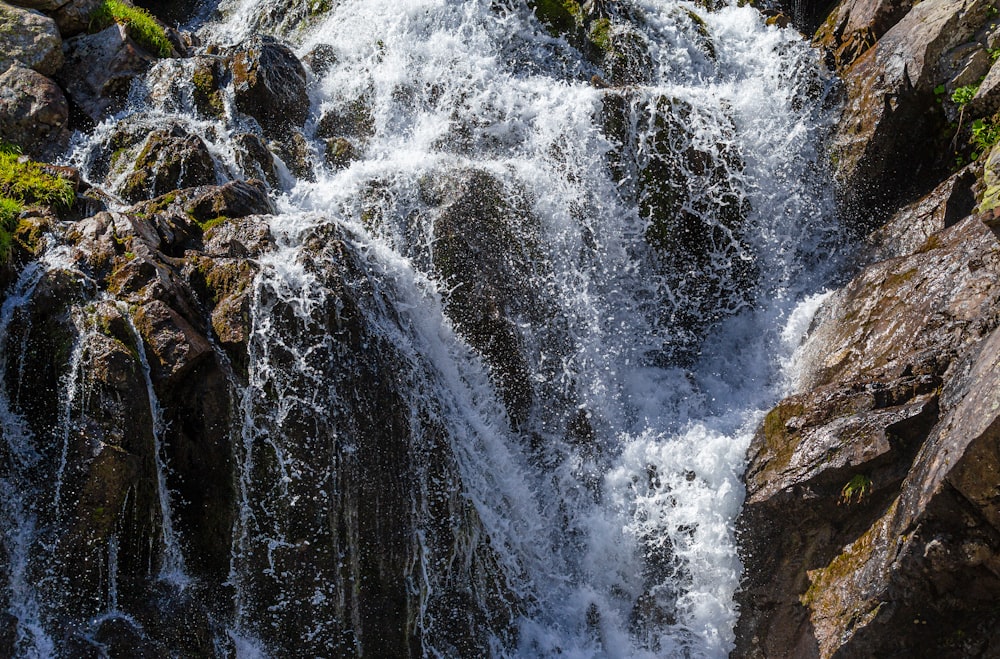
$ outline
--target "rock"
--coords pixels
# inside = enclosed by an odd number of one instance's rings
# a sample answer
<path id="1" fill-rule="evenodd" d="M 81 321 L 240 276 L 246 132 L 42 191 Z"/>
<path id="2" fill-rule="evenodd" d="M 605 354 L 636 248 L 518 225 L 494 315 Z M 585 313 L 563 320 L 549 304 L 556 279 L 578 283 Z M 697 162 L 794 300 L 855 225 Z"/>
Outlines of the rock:
<path id="1" fill-rule="evenodd" d="M 938 239 L 931 236 L 972 214 L 976 207 L 976 197 L 974 187 L 977 181 L 975 174 L 968 168 L 962 172 L 950 177 L 926 196 L 900 210 L 885 224 L 870 235 L 867 241 L 872 248 L 868 255 L 870 261 L 882 260 L 909 255 L 923 248 L 930 249 Z"/>
<path id="2" fill-rule="evenodd" d="M 233 136 L 233 143 L 236 148 L 235 155 L 236 164 L 243 170 L 245 178 L 255 178 L 265 180 L 271 187 L 276 188 L 281 187 L 281 181 L 273 155 L 259 137 L 251 133 L 241 133 Z"/>
<path id="3" fill-rule="evenodd" d="M 178 125 L 168 129 L 157 130 L 150 134 L 132 166 L 132 173 L 128 175 L 119 192 L 126 201 L 135 202 L 161 195 L 175 189 L 216 183 L 216 172 L 213 158 L 207 147 L 199 137 L 189 134 Z"/>
<path id="4" fill-rule="evenodd" d="M 838 4 L 815 33 L 814 42 L 830 52 L 838 70 L 845 71 L 879 39 L 906 15 L 913 5 L 913 0 L 844 0 Z"/>
<path id="5" fill-rule="evenodd" d="M 256 119 L 268 137 L 279 138 L 302 126 L 309 113 L 309 101 L 306 89 L 306 74 L 302 65 L 289 48 L 270 37 L 260 36 L 250 39 L 236 46 L 233 53 L 232 70 L 235 106 L 238 110 Z"/>
<path id="6" fill-rule="evenodd" d="M 847 104 L 831 144 L 831 157 L 835 164 L 841 210 L 861 231 L 867 232 L 884 221 L 893 204 L 913 198 L 921 190 L 933 188 L 945 166 L 943 154 L 947 153 L 946 120 L 936 109 L 935 87 L 942 82 L 941 57 L 958 45 L 968 42 L 987 21 L 989 4 L 981 0 L 925 0 L 914 5 L 910 11 L 844 73 Z"/>
<path id="7" fill-rule="evenodd" d="M 1000 110 L 1000 68 L 995 61 L 979 86 L 975 95 L 968 105 L 969 112 L 974 116 L 989 116 Z"/>
<path id="8" fill-rule="evenodd" d="M 15 64 L 0 76 L 0 140 L 20 147 L 25 154 L 40 160 L 51 160 L 68 146 L 70 134 L 67 128 L 69 117 L 69 106 L 61 89 L 53 81 L 30 69 Z"/>
<path id="9" fill-rule="evenodd" d="M 331 44 L 320 43 L 311 49 L 303 58 L 303 63 L 310 68 L 315 76 L 319 77 L 323 76 L 337 63 L 336 50 Z"/>
<path id="10" fill-rule="evenodd" d="M 992 371 L 1000 357 L 1000 245 L 976 217 L 965 217 L 928 236 L 914 252 L 868 266 L 821 308 L 802 354 L 801 394 L 787 398 L 768 414 L 751 445 L 746 504 L 739 521 L 747 579 L 740 597 L 742 615 L 737 632 L 738 656 L 966 656 L 996 645 L 996 610 L 986 603 L 1000 595 L 996 558 L 999 537 L 992 492 L 1000 478 L 992 473 L 996 442 L 991 426 L 1000 427 Z M 908 217 L 920 218 L 921 225 L 888 241 L 889 251 L 903 251 L 935 223 L 949 224 L 947 206 L 968 191 L 969 173 L 964 171 L 900 215 L 900 228 Z M 968 489 L 956 496 L 957 483 Z"/>
<path id="11" fill-rule="evenodd" d="M 45 76 L 52 76 L 63 64 L 62 40 L 55 21 L 39 12 L 12 6 L 4 2 L 0 2 L 0 71 L 19 62 Z"/>
<path id="12" fill-rule="evenodd" d="M 347 140 L 343 138 L 337 138 L 326 140 L 326 150 L 324 158 L 327 165 L 335 169 L 341 169 L 347 167 L 351 161 L 357 158 L 357 153 L 353 145 Z"/>
<path id="13" fill-rule="evenodd" d="M 95 34 L 78 36 L 68 40 L 65 47 L 66 63 L 57 76 L 57 80 L 62 86 L 72 103 L 90 121 L 97 123 L 123 106 L 134 78 L 147 70 L 155 60 L 153 56 L 137 46 L 127 35 L 123 26 L 115 24 Z"/>
<path id="14" fill-rule="evenodd" d="M 623 194 L 635 200 L 641 218 L 646 221 L 645 242 L 653 250 L 651 267 L 661 279 L 663 305 L 662 322 L 672 336 L 658 354 L 648 356 L 660 362 L 685 363 L 695 355 L 707 328 L 747 304 L 757 273 L 754 256 L 742 239 L 744 220 L 749 209 L 745 195 L 729 172 L 743 168 L 741 156 L 728 143 L 698 144 L 690 127 L 691 105 L 665 96 L 646 98 L 631 92 L 612 91 L 604 93 L 602 115 L 605 134 L 615 147 L 609 153 L 609 164 Z M 706 190 L 716 191 L 713 195 L 705 195 Z"/>
<path id="15" fill-rule="evenodd" d="M 221 186 L 211 186 L 198 192 L 188 201 L 184 203 L 185 212 L 196 221 L 204 223 L 220 217 L 233 218 L 240 218 L 252 215 L 263 215 L 276 213 L 276 209 L 268 196 L 263 182 L 258 180 L 229 182 Z"/>
<path id="16" fill-rule="evenodd" d="M 970 43 L 958 47 L 946 54 L 942 67 L 944 76 L 947 80 L 946 87 L 946 93 L 950 96 L 958 88 L 971 85 L 979 85 L 990 69 L 990 57 L 986 49 L 980 43 Z"/>
<path id="17" fill-rule="evenodd" d="M 521 336 L 512 318 L 533 316 L 536 311 L 529 281 L 536 266 L 532 261 L 531 235 L 537 235 L 536 223 L 518 191 L 508 189 L 489 173 L 479 170 L 458 170 L 427 182 L 421 194 L 433 207 L 433 266 L 440 276 L 444 289 L 451 291 L 446 299 L 445 310 L 464 339 L 481 353 L 490 367 L 492 378 L 513 420 L 525 419 L 534 395 Z"/>
<path id="18" fill-rule="evenodd" d="M 270 151 L 280 158 L 292 175 L 299 179 L 315 181 L 313 170 L 315 154 L 310 143 L 299 129 L 295 129 L 269 142 Z"/>
<path id="19" fill-rule="evenodd" d="M 87 31 L 90 25 L 92 13 L 101 5 L 102 0 L 18 0 L 12 4 L 31 6 L 50 15 L 54 19 L 63 38 L 68 38 Z"/>

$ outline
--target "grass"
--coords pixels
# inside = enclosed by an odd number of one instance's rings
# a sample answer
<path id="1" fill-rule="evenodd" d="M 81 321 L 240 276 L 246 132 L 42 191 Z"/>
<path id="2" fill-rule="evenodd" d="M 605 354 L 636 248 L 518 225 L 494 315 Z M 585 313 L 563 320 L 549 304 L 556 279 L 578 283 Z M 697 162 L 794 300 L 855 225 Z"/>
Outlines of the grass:
<path id="1" fill-rule="evenodd" d="M 149 12 L 141 8 L 135 7 L 116 0 L 105 0 L 90 14 L 90 27 L 92 31 L 99 31 L 115 23 L 124 26 L 128 35 L 137 43 L 144 48 L 161 57 L 169 57 L 173 49 L 163 28 Z"/>
<path id="2" fill-rule="evenodd" d="M 0 142 L 0 264 L 5 263 L 9 257 L 13 234 L 17 227 L 19 218 L 26 205 L 35 204 L 47 205 L 60 209 L 68 209 L 74 201 L 75 193 L 72 183 L 57 176 L 47 173 L 40 164 L 30 161 L 21 161 L 19 150 L 15 147 Z"/>
<path id="3" fill-rule="evenodd" d="M 8 198 L 24 204 L 38 204 L 52 206 L 58 209 L 68 209 L 74 201 L 75 193 L 71 182 L 46 172 L 40 164 L 32 161 L 21 161 L 18 150 L 8 145 L 0 144 L 0 197 Z"/>

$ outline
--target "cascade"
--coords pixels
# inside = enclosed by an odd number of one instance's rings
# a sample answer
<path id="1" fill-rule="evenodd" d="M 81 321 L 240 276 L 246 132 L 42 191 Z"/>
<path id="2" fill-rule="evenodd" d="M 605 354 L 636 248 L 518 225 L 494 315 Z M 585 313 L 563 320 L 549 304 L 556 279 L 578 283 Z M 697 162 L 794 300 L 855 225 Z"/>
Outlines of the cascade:
<path id="1" fill-rule="evenodd" d="M 71 656 L 82 647 L 245 658 L 293 656 L 725 657 L 733 649 L 740 567 L 734 534 L 747 446 L 766 409 L 795 384 L 795 347 L 840 265 L 839 232 L 821 147 L 832 113 L 817 55 L 794 31 L 765 25 L 757 11 L 731 1 L 710 12 L 687 0 L 599 2 L 606 15 L 560 34 L 520 1 L 341 0 L 330 3 L 222 0 L 211 20 L 196 26 L 202 42 L 226 49 L 271 33 L 308 63 L 309 109 L 295 149 L 279 149 L 273 170 L 246 159 L 247 134 L 262 145 L 292 138 L 246 115 L 228 87 L 207 116 L 189 82 L 194 60 L 163 60 L 132 88 L 126 109 L 75 140 L 69 160 L 117 196 L 105 222 L 117 240 L 145 240 L 159 249 L 132 250 L 110 293 L 79 274 L 59 335 L 72 347 L 52 377 L 63 383 L 53 419 L 28 423 L 39 408 L 13 393 L 32 374 L 15 375 L 8 357 L 34 328 L 10 319 L 23 308 L 37 315 L 39 283 L 55 289 L 70 258 L 54 247 L 8 292 L 0 319 L 0 413 L 7 467 L 2 477 L 4 556 L 11 577 L 1 601 L 16 621 L 18 656 Z M 128 208 L 129 172 L 107 154 L 166 126 L 171 139 L 200 138 L 215 168 L 198 185 L 265 177 L 277 207 L 271 215 L 216 219 L 264 237 L 250 256 L 229 249 L 238 238 L 189 240 L 180 225 L 154 225 Z M 222 336 L 211 310 L 214 258 L 231 281 L 247 275 L 240 303 L 247 329 L 241 343 Z M 67 547 L 86 545 L 91 567 L 78 579 L 64 568 L 25 577 L 25 570 L 65 551 L 55 538 L 72 527 Z M 159 292 L 144 300 L 130 278 L 144 266 L 151 281 L 197 280 L 182 301 Z M 99 499 L 101 518 L 73 527 L 73 515 Z M 88 363 L 131 363 L 119 381 Z M 177 339 L 150 338 L 187 312 Z M 59 441 L 55 455 L 32 442 L 42 430 Z M 106 495 L 87 489 L 110 477 Z M 40 479 L 58 471 L 54 491 Z"/>

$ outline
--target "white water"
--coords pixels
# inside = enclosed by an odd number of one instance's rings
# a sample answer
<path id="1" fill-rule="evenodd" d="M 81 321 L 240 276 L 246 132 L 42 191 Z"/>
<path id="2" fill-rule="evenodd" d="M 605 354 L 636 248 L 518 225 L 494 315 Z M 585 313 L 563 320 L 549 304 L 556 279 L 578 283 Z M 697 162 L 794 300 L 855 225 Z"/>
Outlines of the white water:
<path id="1" fill-rule="evenodd" d="M 680 295 L 652 273 L 642 240 L 645 224 L 617 191 L 602 158 L 610 145 L 598 126 L 602 92 L 588 85 L 589 73 L 524 10 L 491 12 L 489 2 L 346 0 L 297 38 L 300 55 L 321 43 L 333 45 L 338 62 L 314 86 L 314 115 L 366 98 L 372 110 L 373 132 L 359 144 L 363 156 L 344 171 L 317 170 L 317 182 L 297 184 L 271 225 L 287 246 L 267 263 L 270 284 L 307 313 L 323 294 L 303 271 L 292 268 L 299 239 L 318 223 L 335 222 L 347 228 L 353 248 L 365 253 L 410 330 L 402 335 L 387 321 L 373 320 L 431 374 L 429 388 L 447 411 L 463 483 L 511 574 L 527 574 L 520 586 L 538 603 L 521 621 L 519 646 L 498 652 L 527 656 L 727 656 L 737 614 L 732 599 L 741 574 L 732 527 L 742 499 L 741 473 L 751 432 L 794 374 L 791 354 L 816 301 L 798 302 L 830 279 L 833 258 L 825 262 L 834 229 L 816 144 L 825 120 L 809 85 L 817 83 L 815 56 L 793 32 L 767 28 L 753 9 L 731 7 L 703 15 L 718 54 L 714 62 L 699 49 L 677 8 L 696 9 L 694 4 L 670 0 L 632 2 L 646 19 L 643 29 L 655 61 L 652 85 L 634 90 L 639 107 L 661 95 L 691 103 L 695 143 L 710 151 L 722 141 L 740 153 L 746 166 L 733 174 L 752 207 L 746 239 L 758 259 L 760 277 L 754 305 L 714 328 L 693 368 L 658 367 L 650 358 L 671 335 L 651 300 Z M 548 465 L 543 468 L 509 427 L 480 363 L 464 349 L 442 317 L 440 283 L 428 267 L 434 248 L 433 228 L 418 216 L 421 181 L 461 167 L 480 167 L 527 197 L 540 224 L 538 242 L 549 271 L 526 283 L 565 319 L 571 350 L 564 354 L 546 349 L 550 329 L 522 321 L 521 328 L 541 400 L 526 427 L 550 442 Z M 230 43 L 256 31 L 263 4 L 251 1 L 229 3 L 230 22 L 210 27 L 211 36 Z M 584 452 L 562 441 L 565 399 L 572 401 L 594 421 L 598 449 Z M 383 186 L 380 224 L 363 223 L 362 201 L 373 180 Z M 666 619 L 635 624 L 636 602 L 644 599 L 668 614 Z M 466 137 L 454 147 L 458 128 Z"/>

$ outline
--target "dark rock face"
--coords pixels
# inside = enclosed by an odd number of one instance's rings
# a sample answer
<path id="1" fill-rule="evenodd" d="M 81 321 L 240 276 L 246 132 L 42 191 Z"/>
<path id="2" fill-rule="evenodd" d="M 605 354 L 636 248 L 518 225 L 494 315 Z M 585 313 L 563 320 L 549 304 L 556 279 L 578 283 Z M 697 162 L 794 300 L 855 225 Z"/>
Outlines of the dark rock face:
<path id="1" fill-rule="evenodd" d="M 61 89 L 51 80 L 31 69 L 15 65 L 0 76 L 0 140 L 19 146 L 25 154 L 38 159 L 48 159 L 65 149 L 69 140 L 68 124 L 69 118 L 69 106 Z"/>
<path id="2" fill-rule="evenodd" d="M 990 656 L 997 646 L 995 601 L 1000 585 L 996 570 L 1000 545 L 991 502 L 998 477 L 990 471 L 996 446 L 996 409 L 988 409 L 999 346 L 1000 248 L 993 233 L 975 216 L 948 220 L 948 205 L 969 190 L 966 174 L 960 172 L 923 200 L 908 207 L 875 235 L 880 255 L 892 257 L 867 267 L 821 308 L 804 352 L 803 393 L 786 399 L 768 415 L 751 445 L 746 504 L 740 519 L 746 574 L 736 656 L 811 656 Z"/>
<path id="3" fill-rule="evenodd" d="M 948 123 L 935 91 L 940 83 L 950 83 L 956 73 L 947 55 L 957 48 L 980 39 L 989 17 L 989 4 L 980 0 L 934 0 L 914 4 L 907 12 L 905 3 L 843 4 L 817 36 L 830 49 L 843 68 L 847 104 L 833 140 L 831 156 L 835 163 L 843 212 L 866 233 L 885 221 L 899 203 L 914 199 L 945 176 L 949 150 Z M 885 33 L 873 42 L 880 31 Z"/>
<path id="4" fill-rule="evenodd" d="M 207 147 L 199 137 L 189 134 L 178 125 L 168 129 L 157 130 L 149 135 L 131 167 L 131 172 L 124 181 L 120 193 L 126 200 L 134 203 L 144 199 L 149 199 L 179 188 L 213 184 L 217 178 L 213 159 Z"/>
<path id="5" fill-rule="evenodd" d="M 648 222 L 644 240 L 654 252 L 655 266 L 674 295 L 663 295 L 663 318 L 672 335 L 663 350 L 663 359 L 684 363 L 696 351 L 708 327 L 751 302 L 748 296 L 757 273 L 753 254 L 743 240 L 743 222 L 750 208 L 734 174 L 742 168 L 741 156 L 728 144 L 697 144 L 690 126 L 692 109 L 681 101 L 664 97 L 648 99 L 625 92 L 611 91 L 604 96 L 603 111 L 604 130 L 616 148 L 609 153 L 610 165 L 624 192 L 634 196 L 641 218 Z M 630 126 L 637 125 L 638 142 L 632 143 Z M 706 190 L 718 191 L 717 195 L 705 195 Z"/>
<path id="6" fill-rule="evenodd" d="M 236 107 L 242 112 L 255 118 L 269 137 L 282 137 L 303 124 L 308 114 L 309 102 L 306 90 L 306 74 L 303 66 L 288 47 L 269 37 L 255 37 L 237 46 L 233 55 L 232 72 Z"/>

